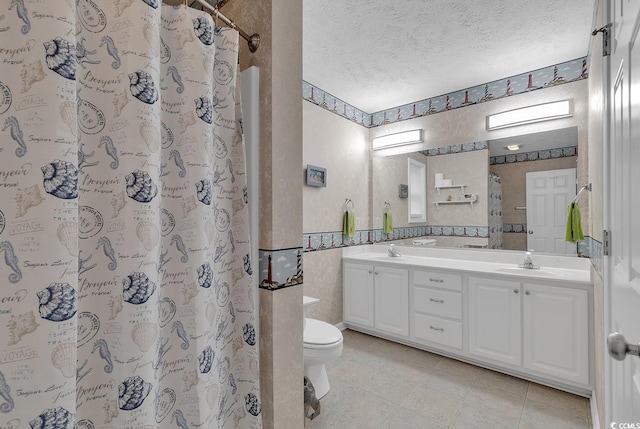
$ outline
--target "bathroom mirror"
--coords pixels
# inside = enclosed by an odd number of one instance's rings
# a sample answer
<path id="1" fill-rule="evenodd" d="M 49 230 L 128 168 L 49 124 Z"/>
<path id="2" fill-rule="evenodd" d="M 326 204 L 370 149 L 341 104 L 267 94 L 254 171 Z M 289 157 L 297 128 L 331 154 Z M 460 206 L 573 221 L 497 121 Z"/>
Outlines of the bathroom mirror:
<path id="1" fill-rule="evenodd" d="M 527 250 L 527 211 L 532 209 L 526 206 L 526 173 L 531 172 L 577 168 L 578 127 L 561 129 L 492 140 L 483 149 L 441 155 L 427 156 L 420 152 L 415 152 L 385 156 L 373 156 L 372 161 L 372 218 L 374 230 L 382 228 L 382 206 L 388 201 L 392 207 L 395 228 L 427 226 L 447 226 L 445 234 L 457 235 L 467 227 L 488 227 L 491 221 L 489 217 L 489 173 L 495 173 L 501 178 L 502 224 L 505 230 L 502 235 L 503 250 Z M 427 164 L 427 221 L 423 223 L 408 223 L 408 201 L 398 197 L 398 184 L 406 183 L 408 158 Z M 435 236 L 439 246 L 450 247 L 489 247 L 489 240 L 470 237 Z M 464 185 L 464 188 L 444 188 L 436 192 L 434 178 L 434 173 L 441 173 L 446 178 L 452 179 L 453 185 Z M 472 206 L 463 202 L 445 206 L 436 207 L 435 201 L 462 200 L 478 194 L 476 203 Z M 506 148 L 513 145 L 521 146 L 518 151 L 510 151 Z"/>

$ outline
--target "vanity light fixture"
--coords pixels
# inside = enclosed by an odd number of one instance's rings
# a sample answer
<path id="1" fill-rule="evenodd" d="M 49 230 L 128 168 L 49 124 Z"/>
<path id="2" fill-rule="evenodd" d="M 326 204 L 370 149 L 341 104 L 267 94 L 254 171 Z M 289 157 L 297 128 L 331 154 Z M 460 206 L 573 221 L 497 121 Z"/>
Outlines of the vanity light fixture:
<path id="1" fill-rule="evenodd" d="M 573 115 L 572 108 L 572 100 L 562 100 L 560 101 L 552 102 L 535 105 L 494 114 L 486 117 L 486 130 L 492 130 L 521 125 L 560 118 L 569 117 Z"/>
<path id="2" fill-rule="evenodd" d="M 506 148 L 507 150 L 512 151 L 516 151 L 520 149 L 521 147 L 521 146 L 517 144 L 512 144 L 514 145 L 507 145 Z"/>
<path id="3" fill-rule="evenodd" d="M 377 150 L 414 143 L 419 143 L 423 142 L 422 129 L 415 129 L 417 130 L 406 131 L 374 138 L 372 140 L 372 149 Z"/>

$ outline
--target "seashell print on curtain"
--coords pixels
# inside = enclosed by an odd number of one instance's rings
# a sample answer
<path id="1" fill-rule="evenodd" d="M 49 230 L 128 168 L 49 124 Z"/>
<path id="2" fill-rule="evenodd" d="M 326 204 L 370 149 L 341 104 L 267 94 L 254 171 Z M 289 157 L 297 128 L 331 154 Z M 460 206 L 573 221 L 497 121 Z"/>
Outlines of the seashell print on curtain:
<path id="1" fill-rule="evenodd" d="M 62 2 L 12 0 L 1 7 L 3 38 L 0 57 L 0 331 L 0 426 L 50 429 L 115 428 L 262 428 L 255 306 L 253 302 L 244 152 L 237 80 L 238 36 L 235 30 L 216 27 L 208 14 L 184 6 L 165 6 L 156 0 L 69 0 Z"/>

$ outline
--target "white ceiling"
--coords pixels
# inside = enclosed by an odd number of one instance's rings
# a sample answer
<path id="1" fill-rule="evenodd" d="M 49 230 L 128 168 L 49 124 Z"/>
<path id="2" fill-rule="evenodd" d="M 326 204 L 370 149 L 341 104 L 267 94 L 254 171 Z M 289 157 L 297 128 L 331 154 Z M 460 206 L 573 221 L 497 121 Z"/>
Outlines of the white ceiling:
<path id="1" fill-rule="evenodd" d="M 303 0 L 303 79 L 367 113 L 372 113 L 587 56 L 595 0 Z"/>
<path id="2" fill-rule="evenodd" d="M 577 127 L 572 127 L 568 128 L 560 129 L 499 139 L 489 140 L 490 156 L 507 155 L 559 148 L 573 147 L 578 145 L 578 132 Z M 505 146 L 519 144 L 521 149 L 517 152 L 509 151 Z"/>

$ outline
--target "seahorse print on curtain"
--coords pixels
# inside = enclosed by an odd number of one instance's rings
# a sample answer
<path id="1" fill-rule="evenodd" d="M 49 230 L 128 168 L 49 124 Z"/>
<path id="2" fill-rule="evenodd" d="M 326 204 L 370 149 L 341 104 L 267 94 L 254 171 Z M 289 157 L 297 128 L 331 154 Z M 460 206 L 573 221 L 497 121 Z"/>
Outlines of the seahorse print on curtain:
<path id="1" fill-rule="evenodd" d="M 5 335 L 0 340 L 0 426 L 57 429 L 104 428 L 262 428 L 255 312 L 252 299 L 245 159 L 237 79 L 238 32 L 216 27 L 210 15 L 184 6 L 166 6 L 155 0 L 71 0 L 60 2 L 11 0 L 0 14 L 2 36 L 7 49 L 0 50 L 0 326 Z"/>

